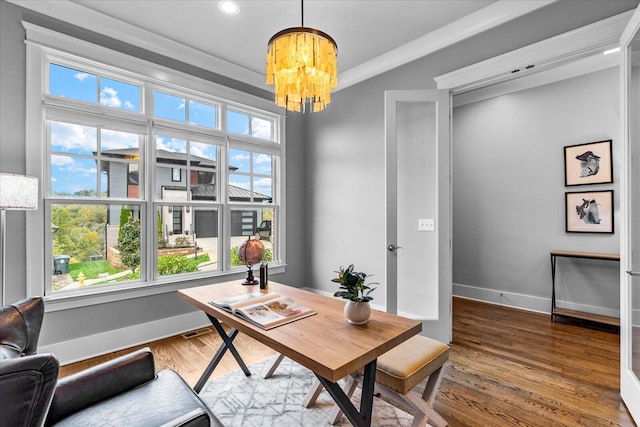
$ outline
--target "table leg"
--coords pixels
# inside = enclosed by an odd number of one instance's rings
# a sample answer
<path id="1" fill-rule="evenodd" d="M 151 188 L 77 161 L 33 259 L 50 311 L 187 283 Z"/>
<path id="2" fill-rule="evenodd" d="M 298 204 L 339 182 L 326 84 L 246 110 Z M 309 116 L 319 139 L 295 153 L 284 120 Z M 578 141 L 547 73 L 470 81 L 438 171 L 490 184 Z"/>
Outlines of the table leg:
<path id="1" fill-rule="evenodd" d="M 554 314 L 556 306 L 555 284 L 556 262 L 556 256 L 552 254 L 551 255 L 551 265 L 552 287 L 552 295 L 551 316 L 551 321 L 555 320 L 554 319 Z"/>
<path id="2" fill-rule="evenodd" d="M 228 335 L 227 334 L 218 320 L 214 317 L 207 314 L 207 316 L 222 339 L 223 343 L 220 347 L 203 373 L 194 388 L 195 393 L 199 393 L 228 349 L 231 352 L 246 376 L 250 376 L 251 373 L 235 347 L 232 343 L 239 331 L 234 328 L 231 329 Z"/>
<path id="3" fill-rule="evenodd" d="M 357 427 L 369 427 L 371 424 L 375 381 L 376 365 L 377 361 L 375 359 L 365 365 L 362 386 L 362 390 L 360 407 L 360 411 L 357 410 L 349 398 L 338 384 L 330 381 L 316 374 L 317 377 L 336 403 L 342 410 L 344 414 L 353 425 Z"/>

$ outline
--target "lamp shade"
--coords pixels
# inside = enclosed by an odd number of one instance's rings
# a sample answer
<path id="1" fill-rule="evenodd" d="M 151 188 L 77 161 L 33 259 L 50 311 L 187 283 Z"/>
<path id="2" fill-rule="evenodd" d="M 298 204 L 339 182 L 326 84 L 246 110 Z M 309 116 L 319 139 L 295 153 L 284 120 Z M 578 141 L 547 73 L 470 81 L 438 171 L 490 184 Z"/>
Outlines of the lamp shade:
<path id="1" fill-rule="evenodd" d="M 304 107 L 308 103 L 314 112 L 323 110 L 331 101 L 331 91 L 337 86 L 337 46 L 334 40 L 326 33 L 307 27 L 296 27 L 283 30 L 273 36 L 269 42 L 268 47 L 266 73 L 266 83 L 274 85 L 275 99 L 275 104 L 291 111 L 304 111 Z"/>
<path id="2" fill-rule="evenodd" d="M 12 174 L 4 173 L 0 173 L 0 209 L 15 210 L 34 210 L 38 208 L 38 178 L 30 176 Z"/>

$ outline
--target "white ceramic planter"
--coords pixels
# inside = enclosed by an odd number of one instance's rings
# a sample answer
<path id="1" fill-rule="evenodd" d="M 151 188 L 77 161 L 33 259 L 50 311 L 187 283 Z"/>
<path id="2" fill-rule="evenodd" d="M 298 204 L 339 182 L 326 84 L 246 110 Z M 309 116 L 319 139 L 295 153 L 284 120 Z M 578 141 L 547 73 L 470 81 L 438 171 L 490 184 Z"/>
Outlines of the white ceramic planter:
<path id="1" fill-rule="evenodd" d="M 356 302 L 350 300 L 349 299 L 345 305 L 344 312 L 345 316 L 350 323 L 356 325 L 362 325 L 367 323 L 370 317 L 371 311 L 370 307 L 369 302 Z"/>

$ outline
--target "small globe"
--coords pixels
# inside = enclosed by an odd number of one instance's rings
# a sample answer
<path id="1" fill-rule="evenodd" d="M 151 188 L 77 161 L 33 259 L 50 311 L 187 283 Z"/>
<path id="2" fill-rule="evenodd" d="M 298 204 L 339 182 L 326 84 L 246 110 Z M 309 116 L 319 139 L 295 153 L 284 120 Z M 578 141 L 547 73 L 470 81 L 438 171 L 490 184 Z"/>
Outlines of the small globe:
<path id="1" fill-rule="evenodd" d="M 245 265 L 249 266 L 254 265 L 261 262 L 264 255 L 264 247 L 263 243 L 259 240 L 253 239 L 249 239 L 246 241 L 244 241 L 238 249 L 238 257 Z"/>

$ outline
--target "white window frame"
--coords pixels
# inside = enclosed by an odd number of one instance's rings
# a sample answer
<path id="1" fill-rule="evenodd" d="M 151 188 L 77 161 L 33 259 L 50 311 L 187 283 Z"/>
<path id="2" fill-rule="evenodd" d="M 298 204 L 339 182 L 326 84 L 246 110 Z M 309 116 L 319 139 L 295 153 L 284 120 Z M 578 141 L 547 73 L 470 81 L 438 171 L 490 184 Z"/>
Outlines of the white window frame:
<path id="1" fill-rule="evenodd" d="M 273 154 L 278 158 L 273 187 L 273 200 L 279 202 L 269 206 L 276 209 L 278 237 L 277 253 L 273 257 L 281 262 L 270 266 L 273 273 L 283 272 L 286 266 L 285 169 L 285 118 L 282 111 L 270 101 L 149 62 L 23 21 L 27 37 L 26 133 L 27 173 L 40 178 L 40 194 L 45 195 L 48 184 L 48 134 L 44 130 L 46 101 L 54 108 L 69 101 L 56 102 L 55 97 L 43 96 L 49 84 L 46 80 L 49 58 L 70 58 L 66 65 L 77 67 L 84 62 L 90 70 L 97 63 L 99 74 L 111 76 L 103 71 L 112 66 L 114 79 L 138 83 L 141 76 L 146 85 L 140 103 L 140 119 L 133 119 L 131 125 L 134 129 L 144 125 L 153 132 L 155 121 L 161 127 L 169 121 L 152 118 L 153 89 L 171 93 L 177 90 L 181 94 L 195 100 L 216 101 L 218 130 L 201 128 L 203 135 L 224 139 L 219 160 L 219 184 L 219 200 L 208 205 L 220 208 L 220 224 L 225 224 L 231 207 L 226 198 L 228 148 L 230 144 Z M 141 243 L 143 253 L 150 262 L 146 263 L 146 281 L 128 282 L 122 287 L 97 287 L 91 291 L 51 293 L 45 297 L 48 303 L 48 310 L 52 311 L 170 292 L 186 287 L 244 277 L 247 268 L 229 269 L 228 253 L 230 240 L 230 230 L 225 226 L 220 227 L 221 252 L 219 262 L 224 262 L 223 270 L 210 275 L 182 275 L 157 277 L 156 249 L 153 240 L 156 207 L 167 203 L 153 198 L 155 159 L 147 158 L 140 170 L 145 176 L 145 196 L 125 203 L 139 204 L 146 223 L 141 235 L 148 236 Z M 45 198 L 42 209 L 27 212 L 27 295 L 44 295 L 51 282 L 47 260 L 52 260 L 51 237 L 46 237 L 44 246 L 42 236 L 50 236 L 50 207 L 57 199 Z M 226 133 L 226 112 L 227 106 L 255 117 L 273 120 L 273 141 Z M 121 204 L 122 200 L 105 198 L 98 201 L 91 199 L 90 203 Z M 109 109 L 110 114 L 131 117 L 131 113 L 121 112 L 116 109 Z M 97 105 L 93 108 L 81 103 L 89 110 L 108 108 Z M 81 199 L 72 199 L 72 203 L 88 203 Z M 172 122 L 171 127 L 178 130 L 181 124 Z M 197 202 L 190 202 L 185 205 L 198 206 Z M 148 147 L 146 153 L 156 152 Z M 147 141 L 146 145 L 155 145 L 152 141 Z M 233 210 L 241 206 L 233 203 Z M 255 208 L 256 204 L 243 207 Z"/>

